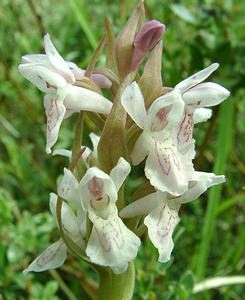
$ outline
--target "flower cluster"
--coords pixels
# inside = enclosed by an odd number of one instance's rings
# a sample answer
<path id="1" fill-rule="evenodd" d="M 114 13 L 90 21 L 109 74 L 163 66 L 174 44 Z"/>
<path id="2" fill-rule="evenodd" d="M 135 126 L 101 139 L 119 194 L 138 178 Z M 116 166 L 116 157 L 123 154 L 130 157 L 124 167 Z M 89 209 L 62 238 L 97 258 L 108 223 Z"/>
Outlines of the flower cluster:
<path id="1" fill-rule="evenodd" d="M 174 246 L 172 236 L 175 228 L 180 220 L 178 212 L 182 204 L 195 200 L 210 187 L 225 182 L 225 176 L 196 171 L 193 165 L 195 154 L 195 141 L 193 137 L 193 128 L 195 124 L 209 119 L 213 113 L 209 107 L 219 104 L 229 96 L 229 91 L 216 83 L 208 82 L 203 83 L 219 66 L 215 63 L 182 81 L 173 88 L 162 87 L 161 74 L 162 36 L 165 29 L 164 25 L 155 20 L 142 24 L 142 7 L 138 6 L 134 11 L 124 28 L 116 39 L 111 38 L 111 26 L 107 25 L 107 65 L 88 73 L 73 63 L 65 61 L 54 47 L 48 35 L 44 37 L 45 54 L 25 55 L 19 67 L 21 74 L 45 93 L 44 104 L 47 120 L 47 143 L 46 150 L 48 154 L 58 139 L 59 129 L 64 118 L 70 117 L 73 113 L 87 111 L 105 115 L 97 116 L 104 126 L 98 126 L 100 137 L 91 132 L 90 137 L 93 144 L 93 151 L 84 145 L 72 151 L 57 148 L 52 153 L 67 156 L 71 163 L 70 167 L 64 169 L 64 174 L 58 186 L 57 193 L 50 193 L 50 210 L 56 220 L 62 238 L 50 246 L 30 264 L 25 273 L 32 271 L 38 272 L 61 266 L 66 258 L 67 250 L 95 266 L 109 267 L 116 275 L 125 272 L 128 267 L 128 263 L 134 260 L 141 245 L 139 227 L 147 228 L 150 239 L 159 252 L 159 262 L 165 262 L 169 260 Z M 144 162 L 145 179 L 146 183 L 134 202 L 125 198 L 124 186 L 131 169 L 130 163 L 136 166 Z M 90 66 L 94 66 L 103 43 L 101 43 L 92 58 Z M 101 88 L 107 88 L 111 95 L 111 101 L 104 97 Z M 141 67 L 149 50 L 151 52 L 142 71 Z M 126 218 L 132 218 L 131 222 L 127 222 Z M 88 116 L 93 121 L 93 114 Z"/>

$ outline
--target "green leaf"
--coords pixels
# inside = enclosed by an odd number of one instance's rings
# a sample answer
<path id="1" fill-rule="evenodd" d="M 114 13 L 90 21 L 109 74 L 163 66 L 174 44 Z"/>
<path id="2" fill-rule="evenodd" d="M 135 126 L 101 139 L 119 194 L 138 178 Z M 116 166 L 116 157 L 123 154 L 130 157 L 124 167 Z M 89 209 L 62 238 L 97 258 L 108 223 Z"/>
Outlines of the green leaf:
<path id="1" fill-rule="evenodd" d="M 184 6 L 180 4 L 172 4 L 171 6 L 171 10 L 179 17 L 185 21 L 190 23 L 195 24 L 197 20 L 196 19 L 194 15 Z"/>

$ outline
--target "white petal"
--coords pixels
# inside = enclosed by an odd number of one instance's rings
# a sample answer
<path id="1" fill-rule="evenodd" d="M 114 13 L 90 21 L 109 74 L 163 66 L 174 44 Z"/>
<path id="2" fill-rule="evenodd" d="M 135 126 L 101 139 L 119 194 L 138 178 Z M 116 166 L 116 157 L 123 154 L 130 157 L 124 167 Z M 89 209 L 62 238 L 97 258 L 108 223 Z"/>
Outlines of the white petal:
<path id="1" fill-rule="evenodd" d="M 79 225 L 76 217 L 74 213 L 70 207 L 63 201 L 62 203 L 61 214 L 62 227 L 65 233 L 76 242 L 80 241 L 81 237 L 81 235 Z M 56 214 L 56 209 L 58 196 L 56 194 L 52 193 L 50 195 L 50 208 L 51 212 L 57 221 Z"/>
<path id="2" fill-rule="evenodd" d="M 174 245 L 172 237 L 173 232 L 176 226 L 179 222 L 178 211 L 173 209 L 169 208 L 167 204 L 156 207 L 145 219 L 144 222 L 148 229 L 149 238 L 152 242 L 159 252 L 159 262 L 165 262 L 169 261 Z"/>
<path id="3" fill-rule="evenodd" d="M 63 77 L 41 64 L 33 63 L 30 63 L 26 64 L 20 64 L 18 68 L 22 76 L 26 78 L 28 80 L 43 92 L 45 93 L 52 94 L 56 94 L 58 88 L 64 88 L 67 84 Z"/>
<path id="4" fill-rule="evenodd" d="M 71 201 L 78 205 L 80 204 L 80 200 L 78 188 L 78 182 L 73 173 L 68 169 L 64 168 L 64 175 L 61 180 L 60 184 L 58 186 L 58 195 L 64 199 L 68 201 Z"/>
<path id="5" fill-rule="evenodd" d="M 86 147 L 84 152 L 82 154 L 82 158 L 84 161 L 86 166 L 89 167 L 89 163 L 90 157 L 92 153 L 91 149 L 88 147 Z M 84 148 L 84 146 L 80 147 L 83 148 Z"/>
<path id="6" fill-rule="evenodd" d="M 144 126 L 144 130 L 151 131 L 159 131 L 167 128 L 165 127 L 171 128 L 175 126 L 180 120 L 183 114 L 184 108 L 184 103 L 181 96 L 180 92 L 177 90 L 172 90 L 172 91 L 160 97 L 153 102 L 148 112 L 148 116 Z M 158 126 L 160 128 L 154 128 Z"/>
<path id="7" fill-rule="evenodd" d="M 72 83 L 76 82 L 75 81 L 75 78 L 72 72 L 69 68 L 65 61 L 62 57 L 58 52 L 54 46 L 50 39 L 49 34 L 46 34 L 44 37 L 44 43 L 45 51 L 50 61 L 50 62 L 55 69 L 58 70 L 61 75 L 65 78 L 67 82 Z"/>
<path id="8" fill-rule="evenodd" d="M 159 204 L 157 191 L 133 202 L 127 206 L 122 209 L 119 214 L 120 217 L 123 218 L 131 218 L 133 217 L 145 215 L 149 213 Z"/>
<path id="9" fill-rule="evenodd" d="M 26 55 L 22 56 L 22 63 L 38 63 L 49 66 L 50 64 L 49 60 L 46 54 L 28 54 L 30 55 Z"/>
<path id="10" fill-rule="evenodd" d="M 59 267 L 64 264 L 67 254 L 67 250 L 66 246 L 62 240 L 59 240 L 50 246 L 35 259 L 28 267 L 28 268 L 23 271 L 24 275 L 25 275 L 29 272 L 41 272 L 50 269 L 54 269 Z"/>
<path id="11" fill-rule="evenodd" d="M 149 155 L 146 161 L 145 172 L 146 177 L 150 180 L 151 185 L 163 192 L 167 192 L 177 196 L 183 194 L 188 188 L 188 182 L 192 176 L 193 170 L 193 166 L 191 160 L 192 159 L 188 159 L 180 153 L 177 152 L 177 147 L 173 144 L 166 144 L 162 142 L 156 140 L 154 146 Z"/>
<path id="12" fill-rule="evenodd" d="M 219 66 L 219 64 L 217 63 L 213 63 L 213 64 L 206 68 L 198 72 L 184 80 L 175 86 L 175 88 L 180 90 L 182 93 L 186 91 L 192 87 L 198 84 L 203 81 L 213 73 Z"/>
<path id="13" fill-rule="evenodd" d="M 135 144 L 131 155 L 132 163 L 133 165 L 137 165 L 142 161 L 143 161 L 149 152 L 149 148 L 150 149 L 152 145 L 152 140 L 150 136 L 144 133 L 142 133 L 137 140 Z"/>
<path id="14" fill-rule="evenodd" d="M 75 78 L 75 80 L 81 80 L 83 79 L 85 74 L 85 70 L 82 69 L 78 67 L 75 63 L 68 61 L 66 61 L 66 63 L 69 68 L 72 72 Z"/>
<path id="15" fill-rule="evenodd" d="M 187 203 L 193 201 L 199 197 L 202 194 L 210 187 L 225 182 L 225 176 L 221 175 L 217 176 L 216 175 L 212 173 L 200 172 L 194 172 L 193 176 L 190 181 L 188 191 L 181 196 L 175 199 L 180 203 Z"/>
<path id="16" fill-rule="evenodd" d="M 96 158 L 97 156 L 97 151 L 98 145 L 100 138 L 101 137 L 93 133 L 90 133 L 89 136 L 92 142 L 93 148 L 93 153 Z"/>
<path id="17" fill-rule="evenodd" d="M 65 97 L 64 102 L 66 108 L 71 110 L 78 111 L 82 110 L 85 111 L 90 111 L 105 114 L 109 114 L 112 107 L 112 103 L 107 99 L 101 95 L 88 89 L 76 86 L 72 86 L 67 96 Z"/>
<path id="18" fill-rule="evenodd" d="M 110 175 L 115 185 L 116 190 L 119 191 L 119 190 L 126 178 L 129 174 L 131 170 L 130 164 L 123 158 L 121 157 L 118 161 L 115 167 L 111 170 Z"/>
<path id="19" fill-rule="evenodd" d="M 196 124 L 202 122 L 204 122 L 211 118 L 212 114 L 212 110 L 211 109 L 203 108 L 199 108 L 195 110 L 193 116 L 193 123 Z"/>
<path id="20" fill-rule="evenodd" d="M 68 109 L 67 109 L 65 114 L 64 119 L 66 119 L 70 117 L 73 113 L 75 113 L 79 112 L 79 111 Z"/>
<path id="21" fill-rule="evenodd" d="M 91 180 L 95 177 L 101 179 L 103 182 L 103 196 L 107 195 L 109 198 L 110 202 L 114 203 L 117 199 L 117 192 L 114 183 L 109 175 L 105 173 L 96 167 L 91 167 L 93 168 L 89 168 L 83 177 L 79 184 L 79 194 L 81 195 L 83 207 L 87 210 L 89 205 L 90 205 L 90 200 L 93 198 L 90 193 L 88 185 Z"/>
<path id="22" fill-rule="evenodd" d="M 81 205 L 77 206 L 77 219 L 79 224 L 80 230 L 81 233 L 83 238 L 86 238 L 86 225 L 87 211 L 86 213 L 84 209 L 83 209 Z"/>
<path id="23" fill-rule="evenodd" d="M 143 129 L 145 120 L 147 116 L 144 101 L 144 99 L 140 89 L 137 83 L 135 81 L 125 89 L 122 94 L 121 98 L 121 102 L 124 108 L 132 119 L 139 127 Z"/>
<path id="24" fill-rule="evenodd" d="M 199 84 L 198 85 L 190 89 L 186 92 L 183 95 L 183 99 L 185 102 L 188 108 L 193 109 L 200 107 L 207 107 L 214 106 L 219 104 L 227 98 L 230 94 L 230 92 L 222 86 L 215 83 L 210 82 L 207 82 Z"/>
<path id="25" fill-rule="evenodd" d="M 66 109 L 63 103 L 59 97 L 55 95 L 54 96 L 48 95 L 46 95 L 44 99 L 44 105 L 47 118 L 47 128 L 46 139 L 47 137 L 46 151 L 47 153 L 51 153 L 51 148 L 56 142 L 58 138 L 58 136 L 59 130 L 65 114 Z"/>
<path id="26" fill-rule="evenodd" d="M 140 244 L 140 240 L 133 232 L 128 229 L 118 216 L 117 213 L 116 206 L 114 213 L 109 216 L 107 220 L 105 220 L 97 216 L 93 213 L 89 211 L 89 217 L 93 224 L 93 228 L 87 246 L 86 253 L 94 263 L 112 268 L 114 272 L 119 273 L 124 272 L 128 266 L 128 262 L 134 260 L 137 254 Z"/>
<path id="27" fill-rule="evenodd" d="M 72 151 L 65 149 L 55 149 L 52 154 L 53 156 L 58 155 L 63 156 L 69 158 L 69 160 L 71 160 L 72 152 Z"/>

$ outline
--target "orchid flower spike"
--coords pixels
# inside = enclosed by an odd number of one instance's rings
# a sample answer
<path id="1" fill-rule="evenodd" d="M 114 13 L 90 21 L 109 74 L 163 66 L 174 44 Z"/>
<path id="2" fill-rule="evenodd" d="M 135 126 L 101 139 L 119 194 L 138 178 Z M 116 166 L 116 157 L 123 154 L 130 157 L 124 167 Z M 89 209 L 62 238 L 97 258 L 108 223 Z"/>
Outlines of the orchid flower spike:
<path id="1" fill-rule="evenodd" d="M 49 269 L 54 269 L 59 267 L 63 265 L 66 259 L 67 253 L 67 247 L 65 243 L 60 239 L 51 245 L 34 260 L 22 273 L 26 274 L 29 272 L 40 272 L 45 271 Z M 61 220 L 63 229 L 68 236 L 72 239 L 74 243 L 76 243 L 79 248 L 84 249 L 85 245 L 82 237 L 82 233 L 80 229 L 79 224 L 80 220 L 78 218 L 67 204 L 63 202 L 61 212 Z M 50 208 L 51 212 L 56 219 L 56 211 L 57 199 L 57 195 L 51 192 L 50 197 Z M 58 225 L 57 219 L 56 221 Z"/>
<path id="2" fill-rule="evenodd" d="M 184 105 L 180 92 L 176 89 L 160 97 L 154 101 L 148 111 L 146 112 L 143 96 L 137 83 L 134 82 L 124 90 L 121 99 L 121 103 L 129 115 L 143 131 L 136 142 L 131 156 L 133 165 L 137 165 L 148 155 L 145 166 L 145 174 L 152 185 L 163 192 L 167 192 L 177 196 L 183 194 L 188 188 L 188 183 L 194 171 L 192 161 L 194 155 L 193 151 L 186 151 L 186 153 L 179 153 L 177 146 L 177 126 L 183 117 Z"/>
<path id="3" fill-rule="evenodd" d="M 64 118 L 69 116 L 73 113 L 82 110 L 95 112 L 105 114 L 109 114 L 112 106 L 111 102 L 101 95 L 95 92 L 82 87 L 75 86 L 75 76 L 72 70 L 75 64 L 74 63 L 71 69 L 71 63 L 65 61 L 60 55 L 52 43 L 48 34 L 46 34 L 44 38 L 44 45 L 46 54 L 38 54 L 26 55 L 22 57 L 22 62 L 19 66 L 19 70 L 22 75 L 46 94 L 44 98 L 44 105 L 47 118 L 47 135 L 46 152 L 51 154 L 51 148 L 56 142 L 58 138 L 59 129 Z"/>
<path id="4" fill-rule="evenodd" d="M 193 176 L 189 184 L 188 190 L 182 195 L 178 197 L 159 191 L 150 194 L 132 203 L 124 208 L 119 215 L 123 218 L 130 218 L 143 215 L 147 215 L 144 220 L 144 224 L 147 226 L 150 239 L 159 252 L 159 262 L 165 262 L 169 261 L 174 245 L 172 238 L 172 235 L 176 226 L 179 222 L 178 212 L 181 204 L 190 202 L 196 199 L 210 187 L 221 183 L 225 182 L 225 178 L 223 175 L 217 176 L 212 173 L 198 172 L 194 172 Z"/>
<path id="5" fill-rule="evenodd" d="M 128 263 L 136 257 L 140 243 L 140 239 L 131 231 L 125 225 L 119 217 L 116 205 L 119 190 L 128 175 L 130 171 L 130 164 L 121 157 L 116 165 L 111 171 L 109 175 L 105 173 L 96 167 L 89 168 L 79 183 L 71 171 L 66 169 L 64 170 L 65 174 L 59 186 L 58 192 L 61 197 L 68 201 L 72 201 L 76 206 L 81 205 L 83 211 L 87 212 L 89 218 L 93 224 L 93 228 L 86 247 L 86 253 L 92 262 L 100 265 L 109 267 L 117 274 L 122 273 L 128 268 Z"/>

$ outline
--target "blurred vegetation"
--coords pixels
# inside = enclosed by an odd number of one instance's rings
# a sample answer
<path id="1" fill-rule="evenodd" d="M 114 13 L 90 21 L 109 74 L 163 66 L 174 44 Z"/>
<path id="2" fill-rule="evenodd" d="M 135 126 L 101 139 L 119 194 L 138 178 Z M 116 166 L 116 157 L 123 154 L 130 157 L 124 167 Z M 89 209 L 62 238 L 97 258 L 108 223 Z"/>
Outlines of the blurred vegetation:
<path id="1" fill-rule="evenodd" d="M 146 11 L 149 19 L 155 18 L 166 24 L 167 28 L 164 38 L 163 78 L 165 86 L 172 86 L 189 75 L 213 62 L 220 62 L 220 69 L 213 75 L 212 80 L 223 85 L 231 91 L 231 97 L 225 102 L 214 110 L 212 119 L 205 124 L 200 124 L 195 132 L 197 143 L 197 156 L 195 163 L 198 170 L 227 175 L 227 182 L 223 186 L 213 188 L 198 201 L 182 207 L 181 215 L 182 219 L 175 233 L 175 247 L 171 262 L 161 265 L 157 261 L 157 251 L 150 242 L 146 241 L 142 247 L 136 261 L 137 278 L 134 300 L 197 299 L 244 299 L 245 289 L 242 285 L 227 286 L 197 294 L 191 294 L 194 283 L 206 278 L 244 274 L 245 258 L 244 254 L 245 234 L 244 226 L 245 196 L 244 192 L 245 156 L 244 146 L 245 128 L 244 122 L 245 110 L 245 17 L 245 2 L 236 0 L 195 0 L 177 1 L 147 0 Z M 41 93 L 21 77 L 17 69 L 22 55 L 29 53 L 39 53 L 43 52 L 42 39 L 45 32 L 49 32 L 56 47 L 66 60 L 71 60 L 85 68 L 92 51 L 103 32 L 103 22 L 105 14 L 109 16 L 117 33 L 124 24 L 136 1 L 125 0 L 121 1 L 49 0 L 1 0 L 0 8 L 0 154 L 0 299 L 12 300 L 17 299 L 43 300 L 56 299 L 88 299 L 81 286 L 94 290 L 94 285 L 87 278 L 97 279 L 96 274 L 84 264 L 70 257 L 62 268 L 53 271 L 23 276 L 22 271 L 30 261 L 59 235 L 48 209 L 49 193 L 56 190 L 56 181 L 67 161 L 61 157 L 49 158 L 45 152 L 45 118 Z M 63 123 L 57 147 L 70 148 L 72 140 L 76 114 Z M 132 180 L 128 182 L 129 193 L 133 190 L 136 183 Z M 103 55 L 99 64 L 104 63 Z"/>

